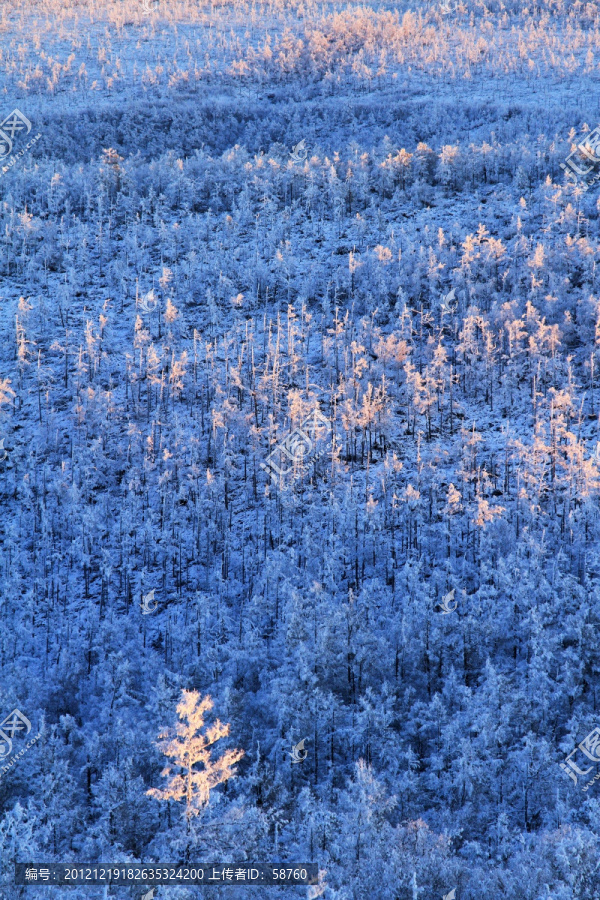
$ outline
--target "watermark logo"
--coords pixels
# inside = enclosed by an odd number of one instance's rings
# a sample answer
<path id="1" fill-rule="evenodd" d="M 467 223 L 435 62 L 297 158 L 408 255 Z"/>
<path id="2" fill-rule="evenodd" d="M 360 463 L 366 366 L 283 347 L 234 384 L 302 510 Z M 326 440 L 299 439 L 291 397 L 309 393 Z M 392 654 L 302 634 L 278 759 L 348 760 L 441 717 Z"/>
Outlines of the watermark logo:
<path id="1" fill-rule="evenodd" d="M 456 296 L 456 292 L 453 287 L 446 295 L 442 301 L 440 307 L 441 312 L 442 316 L 445 314 L 452 314 L 456 312 L 458 305 L 458 300 L 454 303 Z"/>
<path id="2" fill-rule="evenodd" d="M 277 485 L 278 479 L 292 472 L 303 464 L 305 460 L 310 456 L 317 443 L 332 432 L 330 423 L 317 408 L 268 455 L 266 464 L 261 462 L 260 467 L 270 474 L 273 480 Z"/>
<path id="3" fill-rule="evenodd" d="M 600 180 L 600 126 L 597 126 L 594 130 L 585 135 L 573 151 L 560 166 L 565 172 L 568 177 L 573 177 L 582 189 L 586 191 L 594 184 Z"/>
<path id="4" fill-rule="evenodd" d="M 590 761 L 596 764 L 600 762 L 600 727 L 596 726 L 570 754 L 565 758 L 565 762 L 559 764 L 561 769 L 571 778 L 576 786 L 578 781 L 577 776 L 585 776 L 594 768 L 591 766 L 583 770 L 571 758 L 576 754 L 578 749 Z M 581 789 L 585 791 L 600 777 L 600 773 L 591 780 Z"/>
<path id="5" fill-rule="evenodd" d="M 31 723 L 18 709 L 14 709 L 4 721 L 0 725 L 0 759 L 3 759 L 12 752 L 12 738 L 14 738 L 16 732 L 19 732 L 26 728 L 25 734 L 29 734 L 32 727 Z"/>
<path id="6" fill-rule="evenodd" d="M 0 462 L 4 461 L 9 458 L 8 457 L 8 452 L 4 446 L 4 438 L 0 438 Z"/>
<path id="7" fill-rule="evenodd" d="M 13 147 L 13 140 L 17 133 L 23 132 L 24 128 L 27 135 L 32 129 L 32 124 L 29 119 L 25 116 L 16 108 L 0 125 L 0 160 L 10 155 Z"/>
<path id="8" fill-rule="evenodd" d="M 1 168 L 0 177 L 10 169 L 15 163 L 41 137 L 41 133 L 39 133 L 27 143 L 23 149 L 15 156 L 11 155 L 15 138 L 23 132 L 28 135 L 32 128 L 32 123 L 20 110 L 16 109 L 4 120 L 0 124 L 0 160 L 4 159 L 10 156 L 8 163 Z"/>
<path id="9" fill-rule="evenodd" d="M 145 893 L 141 899 L 142 900 L 154 900 L 155 888 L 153 887 L 146 894 Z"/>
<path id="10" fill-rule="evenodd" d="M 442 15 L 446 15 L 456 11 L 458 8 L 458 4 L 454 5 L 455 6 L 450 7 L 450 0 L 445 0 L 445 2 L 440 5 L 440 11 Z"/>
<path id="11" fill-rule="evenodd" d="M 149 313 L 155 311 L 158 305 L 158 301 L 155 297 L 153 289 L 152 289 L 146 294 L 145 294 L 139 302 L 139 304 L 143 311 Z"/>
<path id="12" fill-rule="evenodd" d="M 20 710 L 14 709 L 5 719 L 0 725 L 0 760 L 5 760 L 12 751 L 13 745 L 13 738 L 22 732 L 26 735 L 30 733 L 32 726 L 30 721 Z M 41 736 L 40 731 L 20 752 L 7 761 L 0 769 L 0 780 L 12 767 L 17 760 L 26 753 L 29 748 L 34 745 Z"/>
<path id="13" fill-rule="evenodd" d="M 306 143 L 304 139 L 303 139 L 295 146 L 290 154 L 290 160 L 295 163 L 300 163 L 306 160 L 308 153 L 308 149 Z"/>
<path id="14" fill-rule="evenodd" d="M 455 900 L 456 894 L 456 889 L 452 889 L 449 893 L 443 896 L 442 900 Z"/>
<path id="15" fill-rule="evenodd" d="M 323 869 L 318 869 L 318 884 L 309 886 L 307 893 L 307 900 L 314 900 L 323 895 L 328 886 L 325 877 L 327 874 L 327 870 Z"/>
<path id="16" fill-rule="evenodd" d="M 151 14 L 152 10 L 157 8 L 159 0 L 142 0 L 142 6 L 144 14 Z"/>
<path id="17" fill-rule="evenodd" d="M 442 611 L 442 614 L 448 614 L 454 611 L 457 607 L 457 602 L 455 601 L 453 606 L 449 605 L 454 601 L 455 589 L 452 589 L 448 594 L 443 597 L 441 602 L 435 605 L 440 607 Z"/>
<path id="18" fill-rule="evenodd" d="M 26 753 L 28 749 L 32 746 L 41 738 L 42 734 L 41 732 L 37 732 L 39 733 L 30 741 L 27 744 L 19 753 L 12 757 L 10 761 L 8 761 L 6 765 L 0 768 L 0 780 L 12 767 L 16 761 Z"/>
<path id="19" fill-rule="evenodd" d="M 158 607 L 158 603 L 154 600 L 154 596 L 155 592 L 153 588 L 149 593 L 143 596 L 141 606 L 142 614 L 149 614 L 155 611 Z M 154 605 L 150 606 L 152 601 L 154 601 Z"/>
<path id="20" fill-rule="evenodd" d="M 307 758 L 308 754 L 304 747 L 307 738 L 305 738 L 296 745 L 292 747 L 292 751 L 287 751 L 292 759 L 292 764 L 301 763 Z"/>
<path id="21" fill-rule="evenodd" d="M 592 761 L 596 763 L 600 762 L 600 728 L 596 727 L 592 732 L 589 733 L 579 745 L 579 747 L 584 754 Z"/>

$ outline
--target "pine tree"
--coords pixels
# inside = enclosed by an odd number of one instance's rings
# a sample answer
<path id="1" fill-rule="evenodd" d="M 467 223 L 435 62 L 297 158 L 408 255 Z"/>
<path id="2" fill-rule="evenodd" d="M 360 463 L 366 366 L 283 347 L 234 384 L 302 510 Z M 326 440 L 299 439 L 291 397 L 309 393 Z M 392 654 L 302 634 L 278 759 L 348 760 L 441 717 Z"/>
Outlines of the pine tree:
<path id="1" fill-rule="evenodd" d="M 204 714 L 214 706 L 209 694 L 202 699 L 199 692 L 183 690 L 181 700 L 177 707 L 180 722 L 175 726 L 176 737 L 167 731 L 160 734 L 157 746 L 167 756 L 173 758 L 177 767 L 184 769 L 183 773 L 175 774 L 171 766 L 167 765 L 161 774 L 169 779 L 165 789 L 149 789 L 146 794 L 158 800 L 185 800 L 185 816 L 188 823 L 209 803 L 210 789 L 236 775 L 232 767 L 244 756 L 244 750 L 228 750 L 219 759 L 211 760 L 210 746 L 229 733 L 229 724 L 224 725 L 217 719 L 213 726 L 206 728 L 204 734 L 200 733 L 204 726 Z M 193 766 L 202 762 L 203 769 L 197 771 Z"/>

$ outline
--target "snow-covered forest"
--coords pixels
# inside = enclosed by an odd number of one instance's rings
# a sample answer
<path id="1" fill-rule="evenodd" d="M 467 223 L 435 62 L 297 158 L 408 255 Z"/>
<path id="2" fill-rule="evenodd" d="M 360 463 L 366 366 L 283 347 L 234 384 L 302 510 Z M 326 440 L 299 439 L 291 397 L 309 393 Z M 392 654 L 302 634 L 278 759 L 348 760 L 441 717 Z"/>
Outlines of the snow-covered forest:
<path id="1" fill-rule="evenodd" d="M 19 711 L 0 734 L 0 900 L 140 900 L 141 887 L 14 885 L 14 862 L 318 862 L 318 886 L 157 886 L 155 900 L 303 898 L 317 900 L 599 900 L 600 790 L 597 742 L 600 713 L 600 186 L 584 191 L 560 166 L 600 118 L 600 10 L 597 3 L 533 0 L 5 0 L 0 7 L 0 118 L 12 141 L 0 148 L 0 719 Z"/>

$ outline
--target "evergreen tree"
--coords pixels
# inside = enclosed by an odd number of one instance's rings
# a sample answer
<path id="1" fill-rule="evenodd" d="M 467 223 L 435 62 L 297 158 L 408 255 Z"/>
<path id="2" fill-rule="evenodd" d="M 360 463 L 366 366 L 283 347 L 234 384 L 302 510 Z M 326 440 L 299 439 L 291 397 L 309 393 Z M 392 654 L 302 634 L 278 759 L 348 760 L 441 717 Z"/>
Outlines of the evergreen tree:
<path id="1" fill-rule="evenodd" d="M 175 736 L 169 731 L 161 732 L 157 746 L 164 754 L 174 760 L 174 766 L 183 771 L 175 772 L 171 765 L 166 765 L 161 774 L 169 780 L 165 789 L 152 788 L 146 793 L 157 800 L 185 800 L 185 817 L 187 822 L 198 815 L 209 803 L 211 789 L 235 776 L 234 766 L 244 755 L 244 750 L 227 750 L 219 759 L 211 760 L 211 745 L 229 734 L 230 724 L 223 725 L 218 719 L 211 727 L 205 728 L 204 717 L 206 712 L 214 707 L 209 695 L 202 698 L 199 692 L 182 690 L 182 698 L 177 707 L 180 722 L 175 726 Z M 193 768 L 199 764 L 203 765 L 201 769 Z"/>

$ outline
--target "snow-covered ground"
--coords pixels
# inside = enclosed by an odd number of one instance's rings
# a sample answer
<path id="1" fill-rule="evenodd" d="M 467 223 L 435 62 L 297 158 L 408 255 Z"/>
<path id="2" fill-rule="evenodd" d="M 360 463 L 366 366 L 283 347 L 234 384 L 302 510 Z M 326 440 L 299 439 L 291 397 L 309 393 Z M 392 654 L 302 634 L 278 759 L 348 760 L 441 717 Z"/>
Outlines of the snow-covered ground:
<path id="1" fill-rule="evenodd" d="M 598 284 L 600 188 L 583 191 L 566 180 L 560 164 L 599 119 L 600 13 L 596 4 L 509 3 L 384 3 L 7 0 L 0 10 L 0 121 L 17 110 L 32 126 L 14 132 L 12 155 L 0 161 L 0 721 L 17 708 L 32 726 L 0 737 L 0 898 L 142 898 L 144 888 L 14 886 L 14 862 L 318 862 L 320 887 L 157 887 L 156 897 L 307 895 L 307 900 L 431 900 L 455 893 L 456 900 L 598 900 L 598 812 L 594 729 L 599 726 L 600 298 Z M 160 736 L 179 722 L 182 690 L 213 698 L 207 722 L 230 723 L 211 751 L 244 750 L 232 778 L 215 785 L 197 753 L 194 801 L 171 795 Z M 330 424 L 319 436 L 298 430 L 317 407 Z M 270 453 L 290 471 L 274 480 L 267 472 Z M 4 774 L 1 767 L 41 730 L 42 735 Z M 292 749 L 304 740 L 306 757 L 295 763 Z"/>

